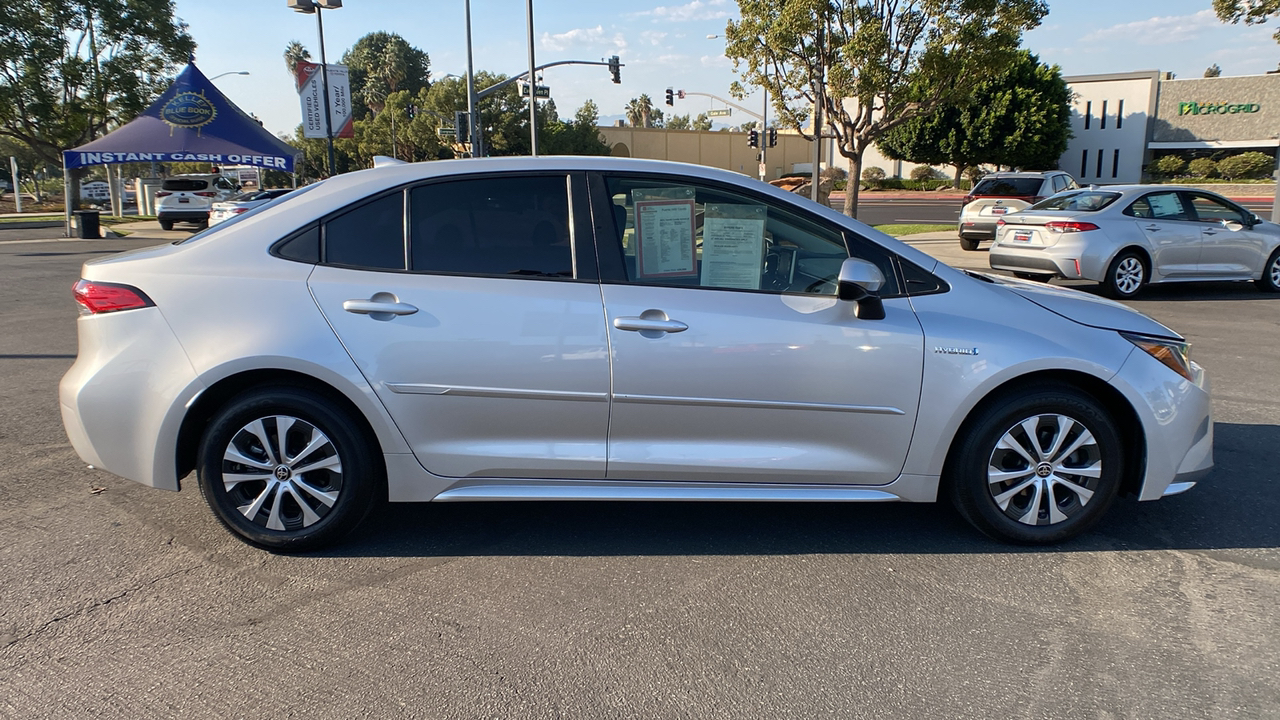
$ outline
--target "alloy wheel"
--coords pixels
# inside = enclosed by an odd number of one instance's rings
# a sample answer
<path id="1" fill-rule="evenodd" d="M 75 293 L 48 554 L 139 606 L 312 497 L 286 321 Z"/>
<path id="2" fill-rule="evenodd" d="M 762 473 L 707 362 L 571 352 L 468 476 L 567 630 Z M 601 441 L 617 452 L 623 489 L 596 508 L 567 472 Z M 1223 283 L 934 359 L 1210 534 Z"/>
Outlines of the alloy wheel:
<path id="1" fill-rule="evenodd" d="M 987 473 L 988 487 L 992 500 L 1006 516 L 1026 525 L 1038 526 L 1059 524 L 1082 512 L 1097 490 L 1103 471 L 1100 448 L 1092 433 L 1083 423 L 1061 414 L 1044 414 L 1026 418 L 1010 427 L 997 442 L 988 462 Z"/>
<path id="2" fill-rule="evenodd" d="M 1268 268 L 1268 272 L 1272 286 L 1275 287 L 1280 287 L 1280 253 L 1277 253 L 1274 259 Z"/>
<path id="3" fill-rule="evenodd" d="M 1114 283 L 1117 289 L 1126 296 L 1136 293 L 1143 283 L 1145 270 L 1141 260 L 1132 255 L 1121 260 L 1114 270 Z"/>
<path id="4" fill-rule="evenodd" d="M 314 425 L 296 417 L 285 415 L 273 415 L 252 420 L 234 434 L 223 452 L 221 480 L 227 496 L 238 511 L 252 523 L 267 530 L 288 531 L 310 527 L 325 518 L 335 506 L 342 490 L 342 461 L 334 442 Z"/>

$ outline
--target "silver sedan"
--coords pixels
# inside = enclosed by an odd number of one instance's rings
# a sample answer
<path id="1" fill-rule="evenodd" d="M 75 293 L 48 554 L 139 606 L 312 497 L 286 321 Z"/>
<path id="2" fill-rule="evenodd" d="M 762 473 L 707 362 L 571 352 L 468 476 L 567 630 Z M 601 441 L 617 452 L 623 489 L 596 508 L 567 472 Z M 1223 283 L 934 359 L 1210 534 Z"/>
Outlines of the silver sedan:
<path id="1" fill-rule="evenodd" d="M 1151 500 L 1186 491 L 1211 470 L 1213 436 L 1207 378 L 1179 334 L 1130 308 L 1078 292 L 958 271 L 853 219 L 736 173 L 688 165 L 609 158 L 513 158 L 403 164 L 336 176 L 174 244 L 89 261 L 77 286 L 79 355 L 59 387 L 64 425 L 80 458 L 96 468 L 158 488 L 178 490 L 190 472 L 216 518 L 248 543 L 276 551 L 298 551 L 332 542 L 356 526 L 379 497 L 395 501 L 573 500 L 931 502 L 944 496 L 983 533 L 1014 543 L 1051 543 L 1073 537 L 1097 521 L 1120 492 Z"/>
<path id="2" fill-rule="evenodd" d="M 1118 299 L 1132 298 L 1147 284 L 1198 281 L 1254 281 L 1264 292 L 1280 292 L 1280 228 L 1218 195 L 1200 189 L 1158 185 L 1138 185 L 1083 189 L 1059 194 L 1001 219 L 989 257 L 991 268 L 1011 271 L 1023 278 L 1045 281 L 1055 277 L 1098 281 L 1109 295 Z"/>

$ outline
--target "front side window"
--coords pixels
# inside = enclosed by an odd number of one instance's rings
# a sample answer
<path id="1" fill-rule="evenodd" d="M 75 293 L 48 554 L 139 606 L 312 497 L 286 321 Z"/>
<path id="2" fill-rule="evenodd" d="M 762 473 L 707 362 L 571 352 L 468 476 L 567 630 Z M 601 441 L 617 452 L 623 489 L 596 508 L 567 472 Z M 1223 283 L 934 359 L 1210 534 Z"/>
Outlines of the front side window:
<path id="1" fill-rule="evenodd" d="M 570 233 L 568 187 L 566 175 L 500 177 L 446 181 L 414 188 L 410 191 L 411 271 L 422 272 L 512 277 L 570 278 L 574 276 L 573 254 Z"/>
<path id="2" fill-rule="evenodd" d="M 1138 218 L 1165 220 L 1189 220 L 1188 216 L 1178 193 L 1174 192 L 1163 192 L 1150 194 L 1139 199 L 1127 208 L 1125 213 Z"/>
<path id="3" fill-rule="evenodd" d="M 1195 210 L 1197 218 L 1202 222 L 1217 223 L 1227 221 L 1244 223 L 1244 218 L 1238 210 L 1215 198 L 1197 194 L 1190 197 L 1192 206 Z"/>
<path id="4" fill-rule="evenodd" d="M 842 231 L 810 220 L 777 205 L 728 190 L 676 180 L 613 176 L 605 182 L 628 281 L 635 284 L 666 285 L 736 290 L 835 295 L 840 266 L 849 255 Z M 867 259 L 879 265 L 886 279 L 883 295 L 897 294 L 896 279 L 888 254 L 868 252 Z"/>

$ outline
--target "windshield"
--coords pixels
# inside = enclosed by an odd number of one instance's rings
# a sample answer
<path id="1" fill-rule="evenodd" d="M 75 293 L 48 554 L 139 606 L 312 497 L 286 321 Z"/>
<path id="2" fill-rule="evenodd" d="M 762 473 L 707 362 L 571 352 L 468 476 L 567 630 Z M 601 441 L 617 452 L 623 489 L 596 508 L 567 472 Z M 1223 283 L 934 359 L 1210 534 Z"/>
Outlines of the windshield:
<path id="1" fill-rule="evenodd" d="M 174 245 L 184 244 L 220 233 L 227 228 L 233 225 L 290 199 L 296 197 L 320 186 L 323 181 L 319 181 L 299 188 L 255 207 L 243 213 L 234 216 L 218 224 L 209 227 L 186 238 L 173 242 Z"/>
<path id="2" fill-rule="evenodd" d="M 1100 210 L 1108 206 L 1121 197 L 1120 193 L 1095 191 L 1082 191 L 1061 193 L 1033 205 L 1029 210 L 1058 210 L 1092 212 Z"/>
<path id="3" fill-rule="evenodd" d="M 972 190 L 972 195 L 979 196 L 1034 196 L 1038 194 L 1043 180 L 1038 177 L 1015 178 L 985 178 Z"/>

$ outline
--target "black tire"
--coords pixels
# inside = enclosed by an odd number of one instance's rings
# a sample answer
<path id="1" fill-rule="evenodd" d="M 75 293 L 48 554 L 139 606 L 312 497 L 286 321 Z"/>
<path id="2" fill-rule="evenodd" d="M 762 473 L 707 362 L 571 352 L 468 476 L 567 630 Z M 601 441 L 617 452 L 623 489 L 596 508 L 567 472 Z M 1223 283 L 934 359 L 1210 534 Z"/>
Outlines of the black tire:
<path id="1" fill-rule="evenodd" d="M 967 238 L 963 236 L 959 238 L 961 248 L 966 251 L 977 251 L 979 247 L 979 241 L 975 239 Z"/>
<path id="2" fill-rule="evenodd" d="M 1051 544 L 1073 538 L 1097 522 L 1105 513 L 1117 495 L 1124 468 L 1120 434 L 1108 412 L 1087 394 L 1066 385 L 1045 385 L 1005 396 L 982 409 L 966 423 L 948 467 L 945 479 L 954 505 L 962 516 L 983 533 L 997 540 L 1022 544 Z M 1000 446 L 1002 439 L 1018 443 L 1023 453 Z M 1031 421 L 1037 437 L 1032 448 L 1029 435 L 1023 427 Z M 1078 439 L 1082 444 L 1078 449 L 1071 449 Z M 1093 444 L 1080 430 L 1090 433 Z M 1088 474 L 1072 474 L 1073 468 Z M 1063 439 L 1054 447 L 1060 433 Z"/>
<path id="3" fill-rule="evenodd" d="M 198 452 L 198 480 L 202 495 L 223 525 L 251 545 L 277 552 L 301 552 L 318 548 L 340 539 L 360 523 L 371 508 L 377 490 L 385 485 L 375 450 L 355 422 L 329 400 L 304 388 L 287 387 L 258 387 L 236 397 L 219 410 L 206 426 Z M 227 475 L 242 475 L 246 477 L 228 486 Z M 226 459 L 229 454 L 238 454 L 246 463 Z M 284 430 L 284 442 L 280 441 L 281 425 Z"/>
<path id="4" fill-rule="evenodd" d="M 1280 246 L 1270 256 L 1264 268 L 1261 277 L 1255 283 L 1263 292 L 1280 293 Z"/>
<path id="5" fill-rule="evenodd" d="M 203 230 L 208 228 L 209 224 L 208 219 L 204 221 L 200 221 L 196 223 L 197 230 Z"/>
<path id="6" fill-rule="evenodd" d="M 162 230 L 168 231 L 172 230 L 174 226 L 174 222 L 170 220 L 159 220 L 159 224 Z"/>
<path id="7" fill-rule="evenodd" d="M 1013 272 L 1014 276 L 1020 279 L 1037 282 L 1046 283 L 1050 281 L 1054 276 L 1050 274 L 1029 273 L 1021 272 Z"/>
<path id="8" fill-rule="evenodd" d="M 1108 267 L 1106 275 L 1101 284 L 1104 291 L 1109 297 L 1120 300 L 1130 299 L 1136 296 L 1146 284 L 1149 278 L 1150 269 L 1143 256 L 1132 250 L 1119 253 Z"/>

